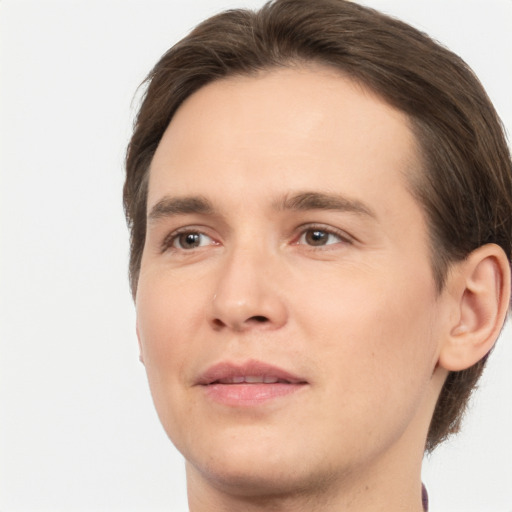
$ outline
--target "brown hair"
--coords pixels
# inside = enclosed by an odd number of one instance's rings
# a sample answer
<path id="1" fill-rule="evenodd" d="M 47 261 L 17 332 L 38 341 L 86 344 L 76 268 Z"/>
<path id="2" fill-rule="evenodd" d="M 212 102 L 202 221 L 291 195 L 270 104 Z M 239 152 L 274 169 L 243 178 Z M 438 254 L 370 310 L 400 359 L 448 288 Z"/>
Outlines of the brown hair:
<path id="1" fill-rule="evenodd" d="M 500 245 L 510 258 L 512 254 L 512 176 L 510 155 L 501 123 L 481 84 L 463 60 L 411 26 L 366 7 L 344 0 L 275 0 L 268 3 L 258 11 L 230 10 L 207 19 L 167 52 L 148 75 L 146 92 L 135 123 L 134 132 L 127 151 L 124 207 L 131 234 L 130 279 L 133 295 L 136 291 L 146 231 L 146 202 L 149 166 L 162 136 L 177 109 L 184 100 L 207 83 L 228 76 L 253 74 L 262 70 L 305 62 L 321 63 L 336 69 L 374 91 L 387 102 L 408 115 L 422 151 L 423 171 L 420 176 L 409 176 L 411 189 L 425 210 L 430 232 L 433 271 L 438 289 L 442 289 L 450 263 L 462 260 L 477 247 L 490 242 Z M 441 392 L 429 430 L 426 449 L 430 451 L 450 434 L 458 430 L 468 399 L 484 367 L 485 358 L 467 370 L 450 373 Z"/>

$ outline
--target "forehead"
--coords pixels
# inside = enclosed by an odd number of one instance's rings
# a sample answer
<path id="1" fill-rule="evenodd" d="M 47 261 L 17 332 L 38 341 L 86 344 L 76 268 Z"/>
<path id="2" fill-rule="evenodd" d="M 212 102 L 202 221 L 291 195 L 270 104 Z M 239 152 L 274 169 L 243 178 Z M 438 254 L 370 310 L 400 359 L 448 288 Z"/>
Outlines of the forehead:
<path id="1" fill-rule="evenodd" d="M 328 68 L 319 66 L 266 71 L 256 76 L 236 76 L 211 83 L 190 96 L 179 108 L 164 134 L 151 164 L 148 207 L 170 187 L 174 194 L 202 194 L 210 192 L 220 182 L 224 183 L 224 194 L 235 188 L 256 192 L 259 187 L 268 194 L 281 192 L 283 188 L 309 189 L 313 186 L 331 192 L 340 188 L 349 195 L 360 194 L 362 186 L 388 182 L 388 192 L 392 193 L 392 181 L 406 189 L 404 176 L 415 171 L 419 161 L 416 141 L 406 115 L 390 106 L 366 88 Z"/>

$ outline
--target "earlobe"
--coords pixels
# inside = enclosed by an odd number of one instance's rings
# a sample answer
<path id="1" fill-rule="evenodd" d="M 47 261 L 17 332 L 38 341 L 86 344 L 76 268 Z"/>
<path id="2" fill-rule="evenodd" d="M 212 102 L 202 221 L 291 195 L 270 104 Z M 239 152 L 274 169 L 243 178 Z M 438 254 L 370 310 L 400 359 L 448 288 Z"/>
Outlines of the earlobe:
<path id="1" fill-rule="evenodd" d="M 450 371 L 460 371 L 470 367 L 484 357 L 492 348 L 503 326 L 510 302 L 510 290 L 511 286 L 510 267 L 507 257 L 502 248 L 494 244 L 487 244 L 472 252 L 467 259 L 457 265 L 454 279 L 456 283 L 455 288 L 452 293 L 456 301 L 457 314 L 452 317 L 456 319 L 449 327 L 447 335 L 440 352 L 439 361 L 440 366 Z"/>

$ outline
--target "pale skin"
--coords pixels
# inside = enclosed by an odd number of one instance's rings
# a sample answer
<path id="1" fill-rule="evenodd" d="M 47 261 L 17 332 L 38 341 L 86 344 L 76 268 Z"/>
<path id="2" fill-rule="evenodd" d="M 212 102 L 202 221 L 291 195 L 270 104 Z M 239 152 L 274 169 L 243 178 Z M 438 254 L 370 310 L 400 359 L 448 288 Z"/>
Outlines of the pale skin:
<path id="1" fill-rule="evenodd" d="M 268 71 L 255 77 L 235 77 L 208 84 L 185 101 L 167 128 L 151 164 L 148 197 L 148 228 L 136 298 L 138 338 L 155 406 L 167 434 L 186 459 L 190 512 L 233 511 L 421 511 L 421 463 L 430 419 L 447 372 L 471 366 L 489 351 L 499 334 L 509 299 L 510 270 L 502 249 L 487 244 L 453 267 L 440 294 L 433 279 L 428 233 L 423 210 L 409 191 L 407 176 L 421 171 L 421 158 L 406 117 L 368 91 L 326 67 L 308 67 Z M 220 402 L 197 382 L 207 369 L 220 362 L 239 365 L 255 360 L 276 366 L 302 379 L 296 391 L 263 400 Z"/>

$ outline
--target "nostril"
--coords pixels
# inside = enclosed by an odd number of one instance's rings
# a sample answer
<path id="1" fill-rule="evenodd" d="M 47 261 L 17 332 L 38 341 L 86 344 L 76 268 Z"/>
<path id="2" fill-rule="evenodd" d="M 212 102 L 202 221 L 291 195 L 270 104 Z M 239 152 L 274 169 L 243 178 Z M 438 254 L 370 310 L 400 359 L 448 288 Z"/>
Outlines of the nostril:
<path id="1" fill-rule="evenodd" d="M 259 325 L 266 326 L 270 325 L 272 322 L 270 318 L 263 315 L 254 315 L 243 320 L 239 322 L 237 318 L 228 319 L 224 320 L 221 318 L 211 318 L 211 325 L 215 331 L 222 331 L 224 328 L 233 329 L 236 331 L 243 331 Z"/>
<path id="2" fill-rule="evenodd" d="M 263 323 L 269 321 L 267 317 L 258 315 L 250 318 L 248 319 L 259 323 Z"/>
<path id="3" fill-rule="evenodd" d="M 214 327 L 217 328 L 222 328 L 225 324 L 221 320 L 216 318 L 216 319 L 213 320 Z"/>

